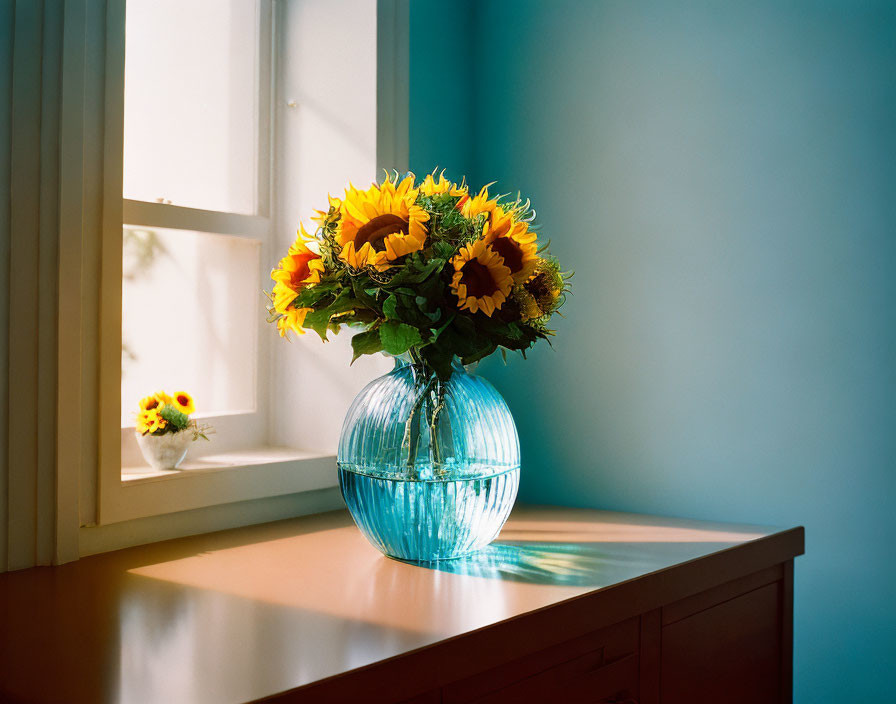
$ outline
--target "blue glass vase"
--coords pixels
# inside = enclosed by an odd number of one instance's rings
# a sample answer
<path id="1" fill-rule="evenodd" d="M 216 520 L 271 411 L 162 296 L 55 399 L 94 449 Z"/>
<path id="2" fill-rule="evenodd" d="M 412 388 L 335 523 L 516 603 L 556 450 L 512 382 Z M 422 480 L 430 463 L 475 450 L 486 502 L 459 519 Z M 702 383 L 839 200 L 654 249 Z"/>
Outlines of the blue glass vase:
<path id="1" fill-rule="evenodd" d="M 515 424 L 506 402 L 489 382 L 476 376 L 457 363 L 448 381 L 440 381 L 432 371 L 406 357 L 397 357 L 393 371 L 369 383 L 353 401 L 342 428 L 337 457 L 340 488 L 353 519 L 366 538 L 386 555 L 404 560 L 426 562 L 461 557 L 482 548 L 496 538 L 515 501 L 519 482 L 519 444 Z"/>

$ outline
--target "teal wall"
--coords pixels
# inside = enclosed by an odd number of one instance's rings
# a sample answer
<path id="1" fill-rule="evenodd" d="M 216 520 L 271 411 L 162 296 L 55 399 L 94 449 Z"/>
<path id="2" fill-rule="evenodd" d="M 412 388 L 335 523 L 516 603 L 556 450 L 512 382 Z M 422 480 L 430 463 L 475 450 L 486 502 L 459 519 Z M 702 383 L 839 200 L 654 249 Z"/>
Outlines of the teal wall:
<path id="1" fill-rule="evenodd" d="M 471 5 L 414 0 L 412 4 L 411 162 L 420 173 L 438 164 L 531 196 L 552 249 L 577 273 L 554 348 L 537 349 L 527 361 L 483 365 L 513 407 L 523 443 L 523 500 L 807 528 L 807 552 L 796 569 L 795 693 L 798 704 L 850 701 L 893 701 L 896 625 L 894 549 L 896 538 L 896 79 L 896 2 L 659 2 L 486 1 Z"/>
<path id="2" fill-rule="evenodd" d="M 410 151 L 410 169 L 421 176 L 437 168 L 446 170 L 446 176 L 457 179 L 472 174 L 474 167 L 474 56 L 471 40 L 474 20 L 474 0 L 456 0 L 452 2 L 439 2 L 431 0 L 412 0 L 410 4 L 410 120 L 409 129 Z"/>

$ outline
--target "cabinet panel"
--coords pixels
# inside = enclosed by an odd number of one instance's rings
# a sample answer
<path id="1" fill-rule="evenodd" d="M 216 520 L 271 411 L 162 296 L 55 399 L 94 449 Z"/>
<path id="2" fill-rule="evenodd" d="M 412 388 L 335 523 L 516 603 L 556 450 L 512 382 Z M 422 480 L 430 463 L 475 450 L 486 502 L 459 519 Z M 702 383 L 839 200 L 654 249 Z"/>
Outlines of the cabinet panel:
<path id="1" fill-rule="evenodd" d="M 663 627 L 662 633 L 661 680 L 661 704 L 753 704 L 779 701 L 781 674 L 781 583 L 773 583 Z"/>
<path id="2" fill-rule="evenodd" d="M 441 704 L 441 692 L 437 690 L 420 695 L 412 699 L 403 701 L 399 704 Z"/>
<path id="3" fill-rule="evenodd" d="M 443 694 L 444 704 L 515 704 L 555 702 L 592 704 L 613 698 L 622 692 L 627 697 L 634 696 L 638 691 L 639 635 L 639 619 L 632 619 L 544 650 L 522 659 L 446 687 Z"/>
<path id="4" fill-rule="evenodd" d="M 631 698 L 637 695 L 638 671 L 638 655 L 633 653 L 609 663 L 601 659 L 599 651 L 550 669 L 486 696 L 474 700 L 476 704 L 543 704 L 547 702 L 562 702 L 566 704 L 594 704 Z"/>

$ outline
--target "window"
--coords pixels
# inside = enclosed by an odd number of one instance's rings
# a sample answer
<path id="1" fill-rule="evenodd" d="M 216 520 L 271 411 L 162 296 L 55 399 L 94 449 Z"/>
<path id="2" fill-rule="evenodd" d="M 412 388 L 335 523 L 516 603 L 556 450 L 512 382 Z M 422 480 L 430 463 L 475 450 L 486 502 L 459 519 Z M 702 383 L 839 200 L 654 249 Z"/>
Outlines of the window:
<path id="1" fill-rule="evenodd" d="M 270 84 L 270 3 L 253 0 L 127 0 L 126 33 L 123 191 L 125 199 L 166 203 L 219 212 L 251 214 L 266 213 L 268 131 L 270 91 L 261 89 Z"/>
<path id="2" fill-rule="evenodd" d="M 105 550 L 338 507 L 333 454 L 345 408 L 364 382 L 389 364 L 366 359 L 349 368 L 349 334 L 325 346 L 310 337 L 286 345 L 262 320 L 261 295 L 235 315 L 231 328 L 238 331 L 258 320 L 257 334 L 232 340 L 215 314 L 201 323 L 219 337 L 212 342 L 188 325 L 206 312 L 202 295 L 241 302 L 265 281 L 277 255 L 288 247 L 299 221 L 347 182 L 371 181 L 381 169 L 407 167 L 408 0 L 286 0 L 133 2 L 130 15 L 153 55 L 129 69 L 156 74 L 130 99 L 127 149 L 125 143 L 126 0 L 19 4 L 28 11 L 5 14 L 9 51 L 6 76 L 16 109 L 7 115 L 7 172 L 12 174 L 9 221 L 19 234 L 9 252 L 10 328 L 10 392 L 21 406 L 10 417 L 8 516 L 0 518 L 0 568 L 64 562 Z M 133 431 L 123 425 L 122 344 L 136 348 L 138 359 L 124 358 L 134 392 L 145 383 L 204 385 L 218 432 L 196 471 L 124 480 L 122 468 L 130 466 Z M 147 332 L 134 326 L 134 310 L 146 309 L 153 289 L 171 286 L 191 297 L 155 336 L 170 337 L 192 356 L 190 363 L 160 368 L 139 357 Z M 131 134 L 156 135 L 154 150 L 132 151 Z M 232 12 L 257 17 L 252 34 L 249 20 L 234 22 Z M 153 253 L 152 267 L 135 265 Z M 181 380 L 154 380 L 183 372 Z M 141 41 L 131 36 L 132 57 Z M 184 329 L 197 343 L 183 342 Z"/>
<path id="3" fill-rule="evenodd" d="M 205 455 L 264 446 L 269 405 L 262 392 L 267 388 L 269 336 L 262 334 L 262 266 L 272 258 L 271 148 L 273 15 L 270 0 L 126 0 L 123 141 L 122 326 L 121 402 L 123 479 L 132 480 L 157 474 L 146 469 L 133 440 L 134 411 L 140 398 L 157 389 L 188 389 L 199 405 L 198 417 L 214 426 L 226 423 L 226 437 L 191 447 L 194 464 Z"/>
<path id="4" fill-rule="evenodd" d="M 106 28 L 106 110 L 100 340 L 100 463 L 94 519 L 84 518 L 91 491 L 82 489 L 82 525 L 107 524 L 319 489 L 333 492 L 317 510 L 338 506 L 334 455 L 341 419 L 354 394 L 373 376 L 388 368 L 387 360 L 366 360 L 349 368 L 349 335 L 323 346 L 308 335 L 287 345 L 265 321 L 263 292 L 272 266 L 294 237 L 297 224 L 349 180 L 359 183 L 376 178 L 377 167 L 402 167 L 401 121 L 389 117 L 388 144 L 384 149 L 383 116 L 402 105 L 394 78 L 406 69 L 406 31 L 396 50 L 394 28 L 403 26 L 398 2 L 303 0 L 109 0 Z M 192 445 L 186 471 L 160 474 L 145 468 L 134 438 L 132 410 L 141 396 L 157 388 L 191 390 L 204 420 L 217 429 L 211 442 Z M 385 35 L 390 65 L 384 73 L 380 55 Z M 112 417 L 120 428 L 113 439 L 107 428 Z"/>
<path id="5" fill-rule="evenodd" d="M 265 401 L 259 398 L 266 370 L 261 321 L 262 258 L 269 260 L 273 249 L 270 192 L 271 53 L 272 21 L 270 2 L 263 0 L 127 0 L 124 89 L 122 292 L 122 365 L 121 406 L 123 427 L 133 427 L 134 410 L 139 399 L 156 389 L 187 389 L 197 398 L 202 416 L 211 419 L 226 413 L 246 416 L 238 428 L 256 428 L 264 423 Z M 246 446 L 263 444 L 256 431 L 231 440 Z M 248 416 L 262 414 L 257 424 Z"/>

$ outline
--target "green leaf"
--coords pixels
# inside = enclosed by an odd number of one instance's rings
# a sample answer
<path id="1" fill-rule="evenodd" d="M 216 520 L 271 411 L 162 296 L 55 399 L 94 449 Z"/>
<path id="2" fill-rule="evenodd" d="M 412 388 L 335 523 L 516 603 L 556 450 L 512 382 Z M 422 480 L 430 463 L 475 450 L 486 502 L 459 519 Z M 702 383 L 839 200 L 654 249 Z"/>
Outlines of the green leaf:
<path id="1" fill-rule="evenodd" d="M 454 355 L 451 350 L 443 346 L 430 344 L 421 349 L 421 354 L 426 362 L 436 373 L 439 379 L 446 382 L 450 377 L 453 371 L 452 362 Z"/>
<path id="2" fill-rule="evenodd" d="M 433 251 L 436 256 L 445 259 L 447 259 L 455 253 L 455 248 L 452 244 L 445 242 L 436 242 L 433 246 Z"/>
<path id="3" fill-rule="evenodd" d="M 472 354 L 462 357 L 462 364 L 467 365 L 480 360 L 496 351 L 497 345 L 493 343 L 487 343 Z"/>
<path id="4" fill-rule="evenodd" d="M 465 360 L 470 359 L 479 359 L 494 350 L 495 341 L 478 329 L 476 325 L 470 317 L 464 314 L 458 314 L 453 319 L 442 331 L 438 339 L 438 346 L 443 346 L 452 351 L 452 353 Z"/>
<path id="5" fill-rule="evenodd" d="M 364 308 L 360 301 L 354 298 L 350 289 L 343 289 L 334 299 L 322 307 L 307 314 L 303 323 L 304 328 L 315 330 L 325 342 L 328 327 L 337 327 L 346 318 L 351 318 L 352 312 Z M 334 316 L 343 316 L 343 320 L 333 321 Z"/>
<path id="6" fill-rule="evenodd" d="M 169 424 L 178 430 L 184 430 L 189 424 L 189 417 L 173 406 L 167 404 L 161 407 L 159 413 Z"/>
<path id="7" fill-rule="evenodd" d="M 352 288 L 357 299 L 365 306 L 379 315 L 381 310 L 374 297 L 370 294 L 367 291 L 359 279 L 352 279 Z"/>
<path id="8" fill-rule="evenodd" d="M 359 333 L 353 336 L 351 341 L 353 352 L 352 364 L 358 357 L 367 354 L 373 354 L 382 350 L 383 346 L 378 329 L 374 329 Z"/>
<path id="9" fill-rule="evenodd" d="M 355 310 L 338 315 L 331 319 L 331 327 L 333 324 L 353 326 L 363 325 L 365 328 L 378 319 L 375 313 L 365 308 Z"/>
<path id="10" fill-rule="evenodd" d="M 332 313 L 326 308 L 317 311 L 313 311 L 308 313 L 305 318 L 302 327 L 313 330 L 318 333 L 323 341 L 327 341 L 326 333 Z"/>
<path id="11" fill-rule="evenodd" d="M 427 300 L 431 304 L 436 301 L 442 300 L 445 296 L 445 286 L 440 276 L 436 273 L 416 286 L 416 295 Z"/>
<path id="12" fill-rule="evenodd" d="M 362 307 L 361 302 L 352 296 L 352 291 L 345 289 L 339 295 L 326 309 L 332 316 Z"/>
<path id="13" fill-rule="evenodd" d="M 452 312 L 445 323 L 438 328 L 433 331 L 432 340 L 433 342 L 437 340 L 441 334 L 453 321 L 457 314 L 456 312 Z"/>
<path id="14" fill-rule="evenodd" d="M 334 294 L 336 290 L 343 286 L 338 282 L 334 281 L 330 281 L 306 287 L 300 290 L 298 295 L 294 303 L 295 307 L 313 307 L 329 296 Z"/>
<path id="15" fill-rule="evenodd" d="M 460 334 L 471 336 L 476 334 L 476 329 L 475 324 L 468 314 L 460 314 L 453 317 L 454 326 Z"/>
<path id="16" fill-rule="evenodd" d="M 394 319 L 400 319 L 400 315 L 398 311 L 398 300 L 394 294 L 390 294 L 384 301 L 382 307 L 383 313 L 387 318 Z"/>
<path id="17" fill-rule="evenodd" d="M 422 342 L 422 338 L 418 329 L 410 325 L 393 321 L 388 321 L 380 326 L 379 332 L 382 343 L 382 348 L 388 353 L 394 355 L 399 355 L 405 353 L 412 347 Z"/>
<path id="18" fill-rule="evenodd" d="M 436 258 L 425 264 L 421 269 L 414 271 L 409 267 L 401 271 L 390 281 L 390 285 L 419 283 L 428 277 L 433 272 L 441 269 L 445 264 L 445 260 L 440 258 Z"/>
<path id="19" fill-rule="evenodd" d="M 442 315 L 442 310 L 439 308 L 437 308 L 432 312 L 423 311 L 424 315 L 429 319 L 430 323 L 435 323 L 439 321 Z"/>

